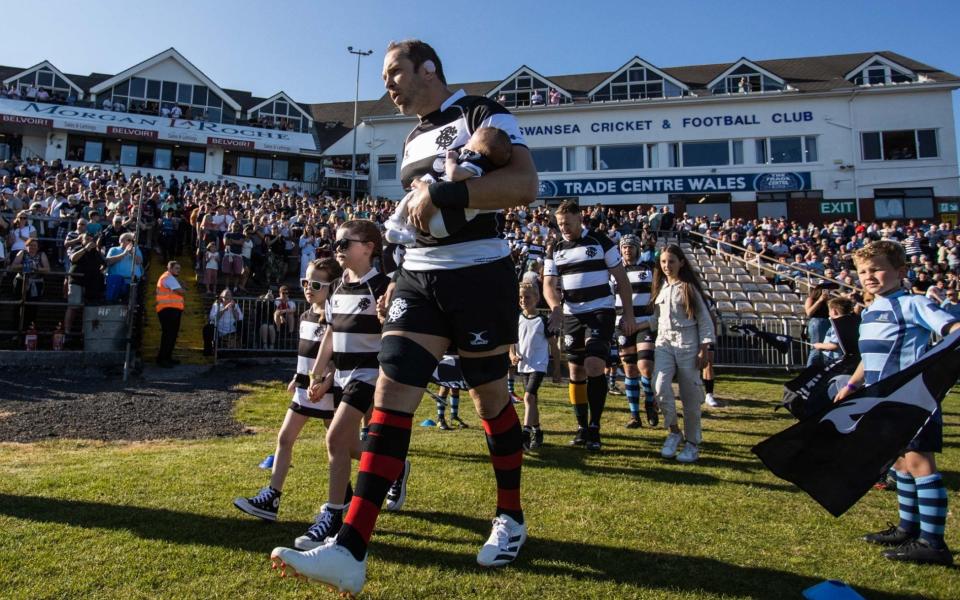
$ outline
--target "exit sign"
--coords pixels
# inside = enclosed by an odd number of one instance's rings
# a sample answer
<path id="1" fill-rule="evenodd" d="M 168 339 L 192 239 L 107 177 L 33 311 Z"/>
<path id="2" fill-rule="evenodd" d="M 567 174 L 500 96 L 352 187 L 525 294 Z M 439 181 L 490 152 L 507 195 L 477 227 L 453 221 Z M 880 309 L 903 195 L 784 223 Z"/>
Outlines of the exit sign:
<path id="1" fill-rule="evenodd" d="M 820 201 L 820 211 L 822 215 L 856 215 L 855 201 Z"/>

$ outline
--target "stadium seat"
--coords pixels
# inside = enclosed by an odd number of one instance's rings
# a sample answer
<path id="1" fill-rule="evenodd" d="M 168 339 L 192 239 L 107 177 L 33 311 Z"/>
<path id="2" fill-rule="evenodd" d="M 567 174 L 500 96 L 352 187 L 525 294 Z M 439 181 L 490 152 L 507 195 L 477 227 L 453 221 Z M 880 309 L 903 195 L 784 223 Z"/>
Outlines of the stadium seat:
<path id="1" fill-rule="evenodd" d="M 774 303 L 773 306 L 774 312 L 782 314 L 791 314 L 794 312 L 790 305 L 783 303 Z"/>
<path id="2" fill-rule="evenodd" d="M 749 301 L 754 302 L 766 302 L 767 299 L 765 294 L 761 292 L 748 292 L 747 295 Z"/>
<path id="3" fill-rule="evenodd" d="M 731 292 L 739 292 L 743 291 L 740 283 L 732 281 L 728 281 L 726 285 L 726 289 Z"/>
<path id="4" fill-rule="evenodd" d="M 798 294 L 792 293 L 785 293 L 781 296 L 784 302 L 802 302 Z"/>
<path id="5" fill-rule="evenodd" d="M 779 292 L 784 293 L 788 293 L 794 291 L 789 286 L 782 284 L 778 284 L 775 289 Z"/>
<path id="6" fill-rule="evenodd" d="M 748 302 L 744 301 L 738 301 L 734 303 L 735 310 L 739 313 L 748 312 L 753 312 L 754 308 L 752 304 Z"/>
<path id="7" fill-rule="evenodd" d="M 757 284 L 750 282 L 741 283 L 741 288 L 746 292 L 755 292 L 759 290 Z"/>
<path id="8" fill-rule="evenodd" d="M 754 304 L 755 310 L 759 313 L 771 313 L 775 312 L 773 305 L 765 302 L 757 302 Z"/>
<path id="9" fill-rule="evenodd" d="M 743 283 L 750 283 L 754 282 L 752 276 L 745 274 L 741 275 L 737 275 L 736 278 L 737 281 Z"/>
<path id="10" fill-rule="evenodd" d="M 704 273 L 704 279 L 709 282 L 714 281 L 719 282 L 720 278 L 718 274 L 714 273 Z"/>
<path id="11" fill-rule="evenodd" d="M 735 302 L 738 301 L 747 301 L 748 297 L 746 293 L 740 292 L 730 292 L 730 300 Z"/>
<path id="12" fill-rule="evenodd" d="M 760 292 L 774 292 L 776 291 L 773 285 L 772 285 L 768 283 L 760 283 L 758 287 Z"/>
<path id="13" fill-rule="evenodd" d="M 715 266 L 711 265 L 706 265 L 703 267 L 703 271 L 706 275 L 706 273 L 713 274 L 719 274 L 718 270 Z"/>
<path id="14" fill-rule="evenodd" d="M 747 271 L 742 267 L 738 266 L 733 266 L 732 268 L 732 272 L 736 275 L 748 275 Z"/>
<path id="15" fill-rule="evenodd" d="M 735 309 L 734 304 L 728 301 L 718 301 L 716 305 L 717 311 L 722 313 L 726 312 L 730 313 L 734 313 Z"/>
<path id="16" fill-rule="evenodd" d="M 724 291 L 726 286 L 722 282 L 716 281 L 706 281 L 707 288 L 712 291 Z"/>
<path id="17" fill-rule="evenodd" d="M 711 296 L 715 302 L 722 301 L 726 301 L 730 300 L 730 296 L 728 292 L 721 290 L 717 290 L 715 291 L 711 291 Z"/>

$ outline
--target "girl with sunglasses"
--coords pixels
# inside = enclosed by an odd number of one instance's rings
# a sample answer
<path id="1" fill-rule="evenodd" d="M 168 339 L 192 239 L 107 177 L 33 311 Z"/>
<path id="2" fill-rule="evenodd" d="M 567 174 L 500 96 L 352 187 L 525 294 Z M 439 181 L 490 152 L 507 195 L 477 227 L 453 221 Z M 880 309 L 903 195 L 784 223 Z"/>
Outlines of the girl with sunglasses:
<path id="1" fill-rule="evenodd" d="M 243 512 L 268 521 L 276 521 L 283 485 L 291 464 L 293 445 L 309 418 L 319 418 L 329 429 L 338 400 L 338 390 L 333 385 L 332 370 L 324 370 L 322 378 L 314 378 L 313 369 L 324 334 L 329 327 L 324 306 L 328 299 L 331 283 L 342 274 L 342 268 L 332 259 L 312 261 L 301 281 L 304 296 L 310 306 L 300 317 L 298 354 L 296 372 L 287 389 L 293 396 L 278 435 L 270 483 L 255 496 L 248 498 L 239 497 L 234 500 L 234 505 Z M 317 385 L 312 388 L 315 379 Z"/>
<path id="2" fill-rule="evenodd" d="M 328 536 L 336 535 L 341 528 L 352 497 L 350 482 L 352 460 L 361 458 L 359 431 L 362 419 L 371 412 L 375 387 L 379 373 L 378 354 L 381 348 L 382 322 L 378 314 L 378 301 L 386 292 L 390 279 L 373 266 L 373 262 L 382 252 L 382 239 L 378 226 L 370 220 L 350 220 L 338 228 L 333 246 L 336 262 L 343 266 L 343 276 L 332 284 L 325 310 L 325 314 L 330 325 L 325 334 L 312 370 L 314 374 L 311 397 L 319 394 L 322 388 L 317 376 L 332 365 L 334 369 L 334 384 L 343 391 L 326 437 L 330 474 L 328 485 L 328 498 L 315 522 L 304 535 L 297 538 L 294 545 L 298 550 L 309 550 L 321 546 Z M 394 510 L 398 510 L 403 502 L 402 494 L 394 505 Z M 401 475 L 398 481 L 402 483 L 406 479 Z"/>

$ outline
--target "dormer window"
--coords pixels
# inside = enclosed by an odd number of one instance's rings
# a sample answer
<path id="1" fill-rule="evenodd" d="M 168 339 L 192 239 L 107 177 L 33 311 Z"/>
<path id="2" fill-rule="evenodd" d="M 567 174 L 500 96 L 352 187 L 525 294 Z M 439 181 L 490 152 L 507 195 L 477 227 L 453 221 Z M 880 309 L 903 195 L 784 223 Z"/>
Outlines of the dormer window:
<path id="1" fill-rule="evenodd" d="M 610 101 L 637 100 L 651 98 L 676 97 L 684 95 L 684 91 L 680 87 L 651 70 L 640 66 L 630 68 L 616 76 L 612 81 L 593 96 L 594 101 Z"/>
<path id="2" fill-rule="evenodd" d="M 786 89 L 784 83 L 744 65 L 743 65 L 724 77 L 710 89 L 713 94 L 740 94 L 761 92 L 780 91 Z"/>
<path id="3" fill-rule="evenodd" d="M 591 101 L 620 101 L 639 100 L 651 98 L 670 98 L 688 95 L 689 91 L 686 85 L 638 57 L 634 57 L 609 77 L 600 83 L 587 94 Z"/>
<path id="4" fill-rule="evenodd" d="M 487 95 L 496 100 L 505 107 L 512 108 L 534 106 L 543 106 L 564 104 L 572 102 L 572 98 L 569 94 L 547 79 L 532 72 L 528 67 L 524 67 Z"/>
<path id="5" fill-rule="evenodd" d="M 903 71 L 889 64 L 877 60 L 855 73 L 851 81 L 856 85 L 882 85 L 900 83 L 909 83 L 915 80 L 912 74 Z"/>

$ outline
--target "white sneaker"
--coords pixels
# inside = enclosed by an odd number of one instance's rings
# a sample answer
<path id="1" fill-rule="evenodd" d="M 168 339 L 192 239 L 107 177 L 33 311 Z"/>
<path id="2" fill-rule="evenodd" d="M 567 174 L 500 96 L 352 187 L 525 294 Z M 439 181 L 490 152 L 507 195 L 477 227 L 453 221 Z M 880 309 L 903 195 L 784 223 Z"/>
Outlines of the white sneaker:
<path id="1" fill-rule="evenodd" d="M 477 555 L 478 564 L 485 567 L 497 567 L 505 565 L 515 560 L 521 547 L 527 538 L 527 531 L 526 524 L 519 524 L 511 517 L 507 515 L 500 515 L 492 520 L 493 525 L 490 536 Z"/>
<path id="2" fill-rule="evenodd" d="M 661 456 L 665 458 L 672 458 L 676 456 L 677 452 L 677 448 L 681 440 L 681 434 L 670 432 L 668 435 L 661 449 Z"/>
<path id="3" fill-rule="evenodd" d="M 336 535 L 343 524 L 343 515 L 350 505 L 348 503 L 341 512 L 334 512 L 328 509 L 328 504 L 325 503 L 321 508 L 319 513 L 315 519 L 315 523 L 309 528 L 305 534 L 300 536 L 295 539 L 294 547 L 300 551 L 310 550 L 324 544 L 327 539 Z"/>
<path id="4" fill-rule="evenodd" d="M 699 457 L 698 445 L 687 442 L 680 453 L 676 455 L 676 460 L 681 463 L 692 463 L 697 461 Z"/>
<path id="5" fill-rule="evenodd" d="M 407 482 L 409 477 L 411 465 L 410 460 L 405 460 L 403 470 L 397 480 L 393 483 L 389 489 L 386 497 L 385 508 L 388 511 L 400 511 L 404 503 L 407 493 Z"/>
<path id="6" fill-rule="evenodd" d="M 274 569 L 280 568 L 282 577 L 288 576 L 287 569 L 291 570 L 290 576 L 301 577 L 327 584 L 339 591 L 357 595 L 364 587 L 366 576 L 366 559 L 359 561 L 355 559 L 349 550 L 336 544 L 333 538 L 322 545 L 304 552 L 299 552 L 290 548 L 278 547 L 271 552 L 271 562 Z"/>
<path id="7" fill-rule="evenodd" d="M 720 406 L 714 397 L 712 393 L 705 394 L 705 402 L 708 406 L 713 407 L 718 407 Z"/>

